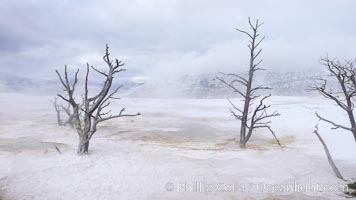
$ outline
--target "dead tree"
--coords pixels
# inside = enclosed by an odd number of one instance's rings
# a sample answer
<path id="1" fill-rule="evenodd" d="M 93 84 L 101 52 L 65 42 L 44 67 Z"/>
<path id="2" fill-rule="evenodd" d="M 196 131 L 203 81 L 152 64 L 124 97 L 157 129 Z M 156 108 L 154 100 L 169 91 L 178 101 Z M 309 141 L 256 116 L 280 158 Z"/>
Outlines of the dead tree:
<path id="1" fill-rule="evenodd" d="M 101 71 L 93 66 L 87 64 L 84 88 L 84 93 L 82 96 L 83 103 L 79 104 L 74 98 L 75 88 L 78 82 L 78 76 L 79 68 L 74 75 L 74 79 L 71 83 L 68 76 L 67 67 L 65 65 L 64 78 L 56 69 L 56 72 L 62 85 L 67 93 L 67 97 L 60 94 L 57 95 L 71 105 L 73 113 L 73 125 L 76 129 L 79 137 L 78 154 L 87 154 L 89 149 L 89 143 L 92 137 L 97 132 L 97 125 L 101 122 L 116 118 L 136 116 L 140 115 L 140 113 L 134 114 L 124 114 L 125 108 L 122 108 L 118 114 L 110 114 L 111 110 L 104 111 L 109 107 L 111 99 L 119 99 L 114 96 L 122 86 L 120 86 L 113 90 L 111 89 L 114 77 L 119 72 L 126 71 L 121 67 L 125 64 L 117 59 L 114 61 L 110 59 L 109 47 L 106 44 L 106 50 L 103 58 L 107 66 L 107 71 Z M 104 77 L 104 83 L 100 91 L 95 95 L 91 97 L 89 96 L 88 85 L 88 80 L 90 69 L 95 71 Z"/>
<path id="2" fill-rule="evenodd" d="M 71 106 L 68 102 L 66 107 L 61 104 L 62 105 L 60 105 L 62 109 L 66 114 L 68 118 L 67 119 L 63 124 L 66 125 L 71 125 L 69 126 L 73 127 L 73 113 L 71 111 Z"/>
<path id="3" fill-rule="evenodd" d="M 59 96 L 55 97 L 53 101 L 51 100 L 50 100 L 52 103 L 55 109 L 57 118 L 57 122 L 59 126 L 71 125 L 72 127 L 73 115 L 73 114 L 70 109 L 70 104 L 67 103 L 67 106 L 63 106 L 62 104 L 58 103 L 58 97 Z M 61 112 L 64 111 L 66 114 L 68 118 L 67 119 L 64 123 L 62 120 Z"/>
<path id="4" fill-rule="evenodd" d="M 321 59 L 321 63 L 326 67 L 331 77 L 336 79 L 338 85 L 339 91 L 333 91 L 327 88 L 328 87 L 328 83 L 327 79 L 321 79 L 321 84 L 312 88 L 319 92 L 323 96 L 328 99 L 332 101 L 343 110 L 345 111 L 349 119 L 350 126 L 342 125 L 333 121 L 323 117 L 317 113 L 315 114 L 320 120 L 329 123 L 334 127 L 331 129 L 338 129 L 340 128 L 352 132 L 353 136 L 356 143 L 356 123 L 354 113 L 354 105 L 356 94 L 356 61 L 346 61 L 343 63 L 337 60 L 326 57 Z"/>
<path id="5" fill-rule="evenodd" d="M 344 180 L 344 179 L 334 162 L 332 157 L 326 144 L 318 132 L 318 124 L 317 126 L 316 124 L 315 129 L 313 133 L 317 136 L 319 140 L 322 144 L 325 152 L 327 156 L 328 161 L 334 172 L 336 176 L 340 179 Z"/>
<path id="6" fill-rule="evenodd" d="M 61 119 L 61 108 L 59 104 L 58 103 L 58 97 L 55 97 L 53 101 L 51 100 L 50 100 L 55 109 L 57 118 L 57 123 L 59 126 L 63 126 L 64 125 Z"/>
<path id="7" fill-rule="evenodd" d="M 268 119 L 281 115 L 276 111 L 269 114 L 266 110 L 271 106 L 264 103 L 271 95 L 264 96 L 258 93 L 262 90 L 272 89 L 262 85 L 258 86 L 254 86 L 254 79 L 256 71 L 265 70 L 259 67 L 262 61 L 258 57 L 262 51 L 262 50 L 259 46 L 265 37 L 260 37 L 258 30 L 263 24 L 257 19 L 255 23 L 251 23 L 250 17 L 248 20 L 251 32 L 243 31 L 245 30 L 235 29 L 238 31 L 246 35 L 250 40 L 248 46 L 250 54 L 248 74 L 246 78 L 240 75 L 233 73 L 228 74 L 222 73 L 216 78 L 219 80 L 243 98 L 244 105 L 242 109 L 237 107 L 229 98 L 228 100 L 232 107 L 230 110 L 231 114 L 237 119 L 241 121 L 239 146 L 244 149 L 252 134 L 256 129 L 265 128 L 271 132 L 279 145 L 280 143 L 270 125 L 271 121 Z M 254 103 L 257 103 L 257 106 L 253 107 Z M 241 86 L 245 89 L 240 89 Z"/>

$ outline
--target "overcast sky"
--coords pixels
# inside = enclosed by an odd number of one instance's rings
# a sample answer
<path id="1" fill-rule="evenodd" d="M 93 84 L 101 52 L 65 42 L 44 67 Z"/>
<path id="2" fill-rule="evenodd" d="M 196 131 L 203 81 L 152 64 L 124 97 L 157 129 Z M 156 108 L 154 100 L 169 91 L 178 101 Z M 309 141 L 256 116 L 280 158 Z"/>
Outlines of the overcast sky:
<path id="1" fill-rule="evenodd" d="M 62 69 L 65 64 L 83 69 L 86 62 L 103 68 L 102 58 L 106 42 L 110 44 L 112 55 L 126 62 L 126 76 L 171 77 L 186 73 L 214 73 L 219 71 L 232 72 L 247 66 L 247 38 L 235 30 L 236 27 L 248 29 L 247 17 L 260 19 L 265 23 L 261 30 L 266 39 L 262 46 L 264 50 L 261 56 L 264 60 L 263 66 L 268 69 L 294 69 L 319 67 L 318 59 L 327 53 L 332 57 L 351 58 L 356 56 L 356 0 L 271 0 L 267 1 L 219 0 L 79 0 L 50 1 L 46 0 L 1 0 L 0 7 L 0 72 L 10 73 L 28 77 L 47 78 L 55 78 L 54 69 Z"/>

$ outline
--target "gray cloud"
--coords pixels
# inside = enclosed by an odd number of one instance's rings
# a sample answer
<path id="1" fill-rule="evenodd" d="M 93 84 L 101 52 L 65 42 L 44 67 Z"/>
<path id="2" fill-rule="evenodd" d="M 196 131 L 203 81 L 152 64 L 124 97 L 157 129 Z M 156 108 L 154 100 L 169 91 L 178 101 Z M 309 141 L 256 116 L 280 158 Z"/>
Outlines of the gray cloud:
<path id="1" fill-rule="evenodd" d="M 0 5 L 0 71 L 27 76 L 44 77 L 54 77 L 54 69 L 64 65 L 84 67 L 86 62 L 102 67 L 101 57 L 106 43 L 110 44 L 114 56 L 126 61 L 128 71 L 125 76 L 149 76 L 153 78 L 178 76 L 178 74 L 225 71 L 239 71 L 247 61 L 246 37 L 233 30 L 237 27 L 247 29 L 247 17 L 259 18 L 266 23 L 261 31 L 267 37 L 263 46 L 264 67 L 275 69 L 307 68 L 318 67 L 318 58 L 328 52 L 332 56 L 344 58 L 353 57 L 356 44 L 356 21 L 353 10 L 356 6 L 356 2 L 351 0 L 332 1 L 328 0 L 317 0 L 313 1 L 301 0 L 290 1 L 276 0 L 269 1 L 215 0 L 134 0 L 72 1 L 66 0 L 54 2 L 50 1 L 30 0 L 22 1 L 4 0 Z"/>

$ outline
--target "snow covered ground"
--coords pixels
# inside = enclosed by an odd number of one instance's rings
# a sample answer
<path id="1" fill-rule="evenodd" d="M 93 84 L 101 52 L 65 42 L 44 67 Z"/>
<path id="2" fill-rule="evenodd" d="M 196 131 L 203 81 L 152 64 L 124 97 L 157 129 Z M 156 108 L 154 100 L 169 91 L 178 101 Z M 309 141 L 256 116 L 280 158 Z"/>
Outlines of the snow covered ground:
<path id="1" fill-rule="evenodd" d="M 103 124 L 90 143 L 90 155 L 80 156 L 76 155 L 77 133 L 71 128 L 57 126 L 55 113 L 48 99 L 51 97 L 5 93 L 1 93 L 0 98 L 1 107 L 0 114 L 0 200 L 35 199 L 66 200 L 73 199 L 77 200 L 106 199 L 110 200 L 125 199 L 311 199 L 344 199 L 343 193 L 345 182 L 337 180 L 326 159 L 322 146 L 312 132 L 317 121 L 313 112 L 317 111 L 322 115 L 330 117 L 342 123 L 347 123 L 347 118 L 337 107 L 322 98 L 308 97 L 273 97 L 270 102 L 282 115 L 274 120 L 273 127 L 283 146 L 279 147 L 268 132 L 260 130 L 253 135 L 247 149 L 243 150 L 225 141 L 238 136 L 239 123 L 231 117 L 228 111 L 229 105 L 225 99 L 196 100 L 182 99 L 123 99 L 115 102 L 113 111 L 118 111 L 124 105 L 128 113 L 142 112 L 142 117 L 114 119 Z M 336 163 L 346 179 L 356 180 L 356 145 L 350 133 L 340 130 L 330 130 L 330 125 L 320 122 L 320 132 L 328 145 Z M 55 150 L 54 144 L 61 150 L 61 154 Z"/>

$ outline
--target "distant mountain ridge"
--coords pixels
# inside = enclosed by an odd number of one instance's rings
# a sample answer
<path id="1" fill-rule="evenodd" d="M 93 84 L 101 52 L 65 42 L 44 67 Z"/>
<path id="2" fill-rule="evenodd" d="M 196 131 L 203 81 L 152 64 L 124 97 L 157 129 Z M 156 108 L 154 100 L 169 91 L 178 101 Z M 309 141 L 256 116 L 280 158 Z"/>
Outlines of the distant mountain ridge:
<path id="1" fill-rule="evenodd" d="M 47 79 L 30 78 L 4 73 L 0 73 L 0 92 L 15 92 L 24 93 L 47 94 L 52 94 L 54 95 L 62 91 L 62 87 L 58 79 L 49 80 Z M 124 86 L 120 89 L 125 90 L 129 90 L 133 88 L 138 87 L 144 83 L 138 81 L 134 81 L 126 78 L 119 79 L 119 81 L 114 83 L 113 87 L 119 87 L 120 85 Z M 95 82 L 90 84 L 90 88 L 99 89 L 102 83 L 100 82 Z M 81 87 L 80 79 L 78 85 L 78 91 Z"/>
<path id="2" fill-rule="evenodd" d="M 149 80 L 141 87 L 130 95 L 136 97 L 155 97 L 159 98 L 166 97 L 199 98 L 215 98 L 238 97 L 234 92 L 220 81 L 216 79 L 217 74 L 202 74 L 198 75 L 184 75 L 175 80 L 171 80 L 163 83 L 153 80 Z M 301 96 L 314 94 L 309 89 L 316 84 L 317 80 L 325 75 L 322 71 L 310 70 L 304 71 L 291 71 L 283 72 L 273 71 L 261 73 L 256 76 L 254 82 L 255 85 L 265 85 L 274 89 L 267 91 L 264 93 L 271 93 L 275 95 L 281 95 L 290 96 L 294 95 Z M 241 91 L 245 88 L 240 87 Z M 229 76 L 224 78 L 228 80 Z"/>
<path id="3" fill-rule="evenodd" d="M 208 74 L 190 75 L 186 74 L 176 79 L 170 80 L 160 80 L 129 78 L 118 78 L 113 87 L 123 86 L 121 90 L 121 95 L 138 98 L 216 98 L 239 97 L 220 81 L 216 79 L 217 74 Z M 320 77 L 325 77 L 326 74 L 321 71 L 310 70 L 304 71 L 288 71 L 284 72 L 278 71 L 267 71 L 259 73 L 255 78 L 255 85 L 266 85 L 274 89 L 269 91 L 274 95 L 293 96 L 291 95 L 301 96 L 313 94 L 308 89 L 315 84 Z M 8 74 L 4 73 L 0 73 L 0 92 L 10 92 L 32 93 L 55 94 L 62 92 L 62 88 L 58 80 L 34 79 Z M 101 87 L 102 82 L 94 82 L 89 85 L 95 90 Z M 82 89 L 80 79 L 78 89 Z"/>
<path id="4" fill-rule="evenodd" d="M 53 90 L 57 84 L 57 82 L 53 80 L 37 79 L 33 79 L 14 75 L 5 73 L 0 73 L 0 92 L 16 92 L 41 93 L 53 91 Z"/>

